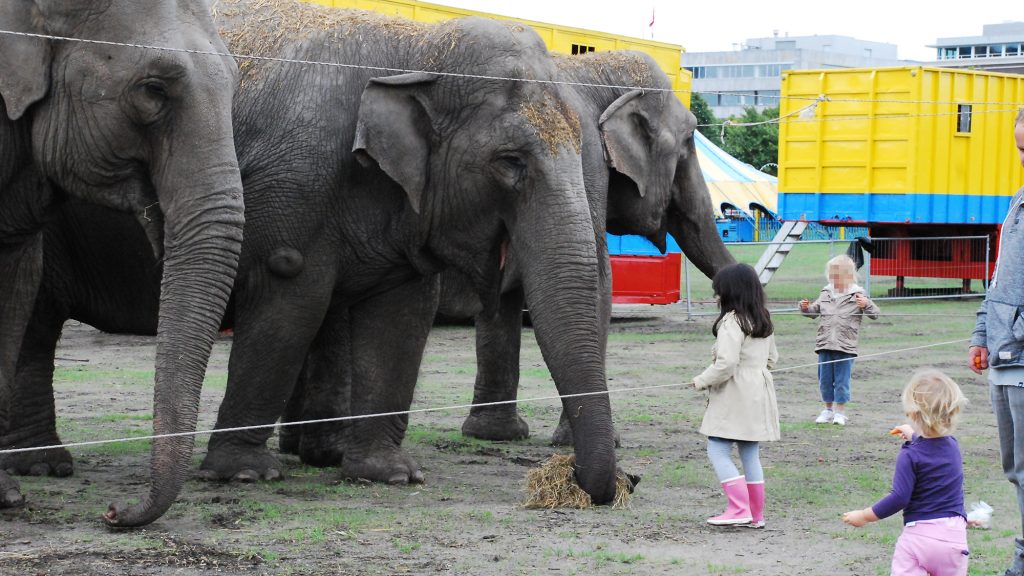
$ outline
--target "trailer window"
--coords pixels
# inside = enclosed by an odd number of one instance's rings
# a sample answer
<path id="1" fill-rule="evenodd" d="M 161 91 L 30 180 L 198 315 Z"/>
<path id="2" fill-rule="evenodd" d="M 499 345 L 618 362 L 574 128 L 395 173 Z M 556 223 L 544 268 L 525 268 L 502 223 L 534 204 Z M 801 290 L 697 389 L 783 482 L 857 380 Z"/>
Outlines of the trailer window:
<path id="1" fill-rule="evenodd" d="M 594 46 L 590 46 L 581 44 L 571 44 L 571 54 L 576 55 L 584 54 L 590 52 L 594 52 L 596 48 Z"/>
<path id="2" fill-rule="evenodd" d="M 968 104 L 960 104 L 957 108 L 957 133 L 971 133 L 971 118 L 972 106 Z"/>

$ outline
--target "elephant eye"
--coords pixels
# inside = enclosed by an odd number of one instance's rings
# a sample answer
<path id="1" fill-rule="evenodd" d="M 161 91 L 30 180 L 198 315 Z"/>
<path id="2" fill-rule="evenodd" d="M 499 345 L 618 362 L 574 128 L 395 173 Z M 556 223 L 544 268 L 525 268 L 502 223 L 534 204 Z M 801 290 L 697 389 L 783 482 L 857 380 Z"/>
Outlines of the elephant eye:
<path id="1" fill-rule="evenodd" d="M 147 78 L 137 84 L 131 98 L 139 122 L 144 125 L 152 124 L 161 118 L 170 98 L 167 85 L 163 80 L 155 78 Z"/>
<path id="2" fill-rule="evenodd" d="M 166 99 L 168 97 L 166 85 L 163 82 L 155 80 L 150 80 L 143 83 L 142 87 L 148 94 L 154 97 Z"/>
<path id="3" fill-rule="evenodd" d="M 520 171 L 525 171 L 527 167 L 526 162 L 518 156 L 510 155 L 503 155 L 497 158 L 497 162 L 504 165 L 507 168 Z"/>
<path id="4" fill-rule="evenodd" d="M 504 181 L 506 185 L 514 189 L 518 187 L 525 178 L 527 173 L 528 166 L 525 160 L 520 156 L 512 154 L 501 154 L 494 159 L 492 165 L 499 178 Z"/>

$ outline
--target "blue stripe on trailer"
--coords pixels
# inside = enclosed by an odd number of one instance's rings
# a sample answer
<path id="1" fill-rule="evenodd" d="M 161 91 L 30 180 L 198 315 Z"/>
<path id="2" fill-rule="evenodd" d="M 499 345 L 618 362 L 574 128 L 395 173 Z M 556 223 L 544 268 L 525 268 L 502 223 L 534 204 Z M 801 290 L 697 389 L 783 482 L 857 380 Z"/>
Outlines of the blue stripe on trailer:
<path id="1" fill-rule="evenodd" d="M 940 224 L 1001 224 L 1008 209 L 1011 195 L 898 194 L 786 193 L 779 193 L 779 213 L 782 220 L 835 221 L 846 221 L 880 223 Z"/>

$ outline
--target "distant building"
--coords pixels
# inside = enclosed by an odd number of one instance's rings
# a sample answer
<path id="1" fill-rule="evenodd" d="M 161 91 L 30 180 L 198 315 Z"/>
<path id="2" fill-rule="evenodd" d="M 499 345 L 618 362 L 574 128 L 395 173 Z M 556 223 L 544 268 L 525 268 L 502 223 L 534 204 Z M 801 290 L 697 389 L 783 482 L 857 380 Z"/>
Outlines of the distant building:
<path id="1" fill-rule="evenodd" d="M 782 73 L 787 70 L 897 66 L 908 63 L 897 58 L 897 48 L 894 44 L 865 41 L 845 36 L 821 35 L 792 37 L 776 35 L 772 37 L 749 39 L 735 50 L 722 52 L 683 52 L 680 65 L 693 73 L 693 91 L 700 94 L 707 101 L 716 117 L 723 118 L 741 114 L 744 108 L 752 106 L 759 110 L 778 106 Z"/>
<path id="2" fill-rule="evenodd" d="M 983 25 L 982 36 L 938 38 L 935 44 L 929 46 L 937 49 L 937 60 L 929 65 L 958 68 L 967 68 L 1008 73 L 1024 74 L 1024 22 L 1008 22 L 1006 23 Z"/>

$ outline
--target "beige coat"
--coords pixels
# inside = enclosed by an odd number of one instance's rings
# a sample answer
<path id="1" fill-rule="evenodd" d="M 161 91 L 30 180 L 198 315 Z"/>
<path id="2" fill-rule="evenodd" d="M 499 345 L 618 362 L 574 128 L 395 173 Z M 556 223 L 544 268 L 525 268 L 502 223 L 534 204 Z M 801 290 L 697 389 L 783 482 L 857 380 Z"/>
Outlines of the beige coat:
<path id="1" fill-rule="evenodd" d="M 697 390 L 707 390 L 710 395 L 699 433 L 727 439 L 753 441 L 772 441 L 780 438 L 778 409 L 772 374 L 768 371 L 777 363 L 778 355 L 773 335 L 766 338 L 753 338 L 742 333 L 734 313 L 730 312 L 723 317 L 718 327 L 717 340 L 712 349 L 713 364 L 693 380 Z"/>
<path id="2" fill-rule="evenodd" d="M 815 352 L 827 351 L 838 351 L 856 355 L 858 346 L 858 336 L 863 317 L 867 316 L 872 319 L 877 319 L 880 311 L 877 305 L 869 299 L 866 307 L 862 311 L 857 304 L 855 298 L 857 294 L 865 294 L 861 287 L 853 285 L 848 293 L 836 294 L 830 284 L 821 290 L 818 298 L 809 305 L 807 312 L 802 312 L 806 316 L 812 318 L 820 316 L 816 337 Z"/>

